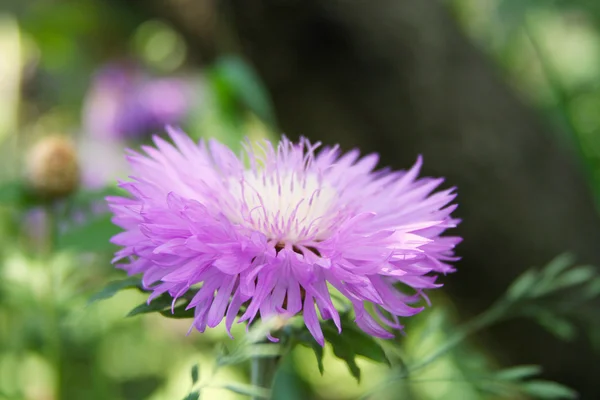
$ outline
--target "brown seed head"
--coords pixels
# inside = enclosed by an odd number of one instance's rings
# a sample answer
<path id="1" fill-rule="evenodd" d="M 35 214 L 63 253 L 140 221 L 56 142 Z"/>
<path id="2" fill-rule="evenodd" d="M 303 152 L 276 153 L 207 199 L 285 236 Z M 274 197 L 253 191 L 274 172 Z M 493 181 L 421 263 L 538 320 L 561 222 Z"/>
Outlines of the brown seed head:
<path id="1" fill-rule="evenodd" d="M 80 174 L 78 160 L 76 150 L 72 141 L 66 137 L 58 135 L 41 138 L 28 152 L 26 163 L 26 170 L 27 178 L 30 188 L 34 190 L 36 194 L 47 199 L 54 199 L 66 197 L 77 189 L 79 182 Z"/>

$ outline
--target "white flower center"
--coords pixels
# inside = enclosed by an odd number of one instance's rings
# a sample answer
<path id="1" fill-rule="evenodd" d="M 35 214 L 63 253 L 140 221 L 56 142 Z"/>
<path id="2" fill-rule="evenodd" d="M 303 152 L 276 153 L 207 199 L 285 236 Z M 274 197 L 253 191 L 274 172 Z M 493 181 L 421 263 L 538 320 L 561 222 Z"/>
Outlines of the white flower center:
<path id="1" fill-rule="evenodd" d="M 328 221 L 332 218 L 331 207 L 337 197 L 337 193 L 332 187 L 321 181 L 316 174 L 304 173 L 298 174 L 281 172 L 267 176 L 260 172 L 256 175 L 251 171 L 245 171 L 242 180 L 230 181 L 230 192 L 238 204 L 235 208 L 240 214 L 228 216 L 234 222 L 244 224 L 263 233 L 271 239 L 282 242 L 297 243 L 302 241 L 323 239 L 327 234 Z"/>

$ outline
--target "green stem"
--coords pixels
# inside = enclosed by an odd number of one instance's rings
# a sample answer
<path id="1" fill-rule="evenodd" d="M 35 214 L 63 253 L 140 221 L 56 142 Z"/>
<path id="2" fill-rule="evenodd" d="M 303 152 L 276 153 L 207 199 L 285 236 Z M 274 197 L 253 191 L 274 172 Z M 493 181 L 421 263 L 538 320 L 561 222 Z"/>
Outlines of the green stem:
<path id="1" fill-rule="evenodd" d="M 46 226 L 47 230 L 45 248 L 45 256 L 48 263 L 46 269 L 49 279 L 49 300 L 46 302 L 50 328 L 48 332 L 47 340 L 48 358 L 54 368 L 55 374 L 55 394 L 54 398 L 61 399 L 61 367 L 62 357 L 60 323 L 60 317 L 58 307 L 58 291 L 57 272 L 51 262 L 50 262 L 54 256 L 54 252 L 58 235 L 58 227 L 57 214 L 55 204 L 51 203 L 45 207 L 46 215 Z"/>
<path id="2" fill-rule="evenodd" d="M 423 369 L 451 351 L 468 337 L 500 321 L 509 317 L 511 304 L 504 299 L 501 299 L 490 308 L 463 325 L 452 334 L 443 345 L 422 360 L 412 365 L 408 365 L 403 364 L 400 373 L 385 380 L 376 388 L 369 391 L 361 397 L 361 400 L 371 399 L 381 389 L 397 382 L 398 380 L 407 379 L 415 372 Z"/>
<path id="3" fill-rule="evenodd" d="M 504 302 L 499 302 L 486 311 L 465 324 L 447 339 L 445 343 L 435 351 L 423 360 L 407 368 L 407 375 L 426 367 L 441 357 L 445 355 L 453 349 L 468 337 L 481 330 L 492 325 L 501 319 L 506 316 L 507 306 Z"/>
<path id="4" fill-rule="evenodd" d="M 271 389 L 273 384 L 274 379 L 281 357 L 256 357 L 251 359 L 251 384 L 254 386 L 261 387 L 267 389 Z M 258 400 L 258 397 L 253 397 L 253 400 Z"/>

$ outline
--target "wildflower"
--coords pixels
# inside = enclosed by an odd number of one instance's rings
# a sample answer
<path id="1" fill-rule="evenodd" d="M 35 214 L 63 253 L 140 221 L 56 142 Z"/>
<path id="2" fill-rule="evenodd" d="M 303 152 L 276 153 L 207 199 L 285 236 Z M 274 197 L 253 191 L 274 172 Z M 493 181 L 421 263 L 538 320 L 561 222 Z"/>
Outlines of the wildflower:
<path id="1" fill-rule="evenodd" d="M 284 137 L 276 148 L 266 141 L 253 148 L 248 142 L 240 158 L 217 141 L 195 143 L 181 131 L 168 128 L 173 145 L 158 137 L 154 138 L 155 147 L 143 146 L 144 154 L 131 152 L 129 158 L 133 171 L 132 181 L 120 183 L 132 198 L 112 197 L 108 199 L 114 214 L 114 222 L 125 230 L 111 240 L 122 247 L 113 260 L 129 259 L 129 263 L 117 265 L 131 274 L 143 273 L 142 284 L 153 292 L 148 301 L 168 291 L 174 302 L 191 289 L 200 287 L 187 306 L 195 309 L 194 327 L 200 332 L 218 325 L 224 318 L 228 333 L 239 313 L 238 322 L 251 322 L 257 317 L 289 316 L 302 313 L 307 328 L 321 346 L 325 342 L 316 309 L 324 320 L 332 319 L 341 333 L 340 317 L 330 294 L 335 290 L 347 298 L 352 305 L 357 325 L 370 335 L 386 338 L 394 336 L 384 327 L 402 329 L 398 317 L 409 317 L 423 309 L 409 305 L 419 300 L 424 289 L 437 288 L 436 274 L 452 272 L 453 248 L 461 240 L 456 237 L 440 237 L 441 233 L 459 223 L 449 215 L 457 207 L 449 203 L 456 197 L 451 189 L 432 194 L 443 179 L 417 179 L 421 164 L 421 158 L 408 172 L 374 171 L 378 158 L 375 154 L 360 158 L 357 150 L 342 155 L 337 146 L 318 150 L 319 144 L 303 139 L 294 144 Z M 372 303 L 373 315 L 365 306 Z"/>
<path id="2" fill-rule="evenodd" d="M 166 124 L 176 124 L 184 121 L 193 98 L 188 82 L 181 78 L 171 77 L 152 77 L 134 65 L 115 63 L 99 70 L 86 97 L 83 117 L 84 129 L 90 136 L 101 140 L 112 139 L 138 139 L 144 137 L 149 132 L 160 129 Z"/>

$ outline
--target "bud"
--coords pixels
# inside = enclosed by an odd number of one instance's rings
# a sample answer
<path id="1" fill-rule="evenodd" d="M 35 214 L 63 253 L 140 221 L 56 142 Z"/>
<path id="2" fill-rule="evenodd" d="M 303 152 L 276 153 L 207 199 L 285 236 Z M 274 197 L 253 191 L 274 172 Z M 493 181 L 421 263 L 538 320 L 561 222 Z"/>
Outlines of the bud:
<path id="1" fill-rule="evenodd" d="M 57 135 L 44 137 L 34 144 L 27 154 L 26 173 L 29 186 L 38 196 L 48 199 L 55 199 L 67 196 L 76 190 L 79 183 L 80 174 L 77 156 L 74 144 L 71 140 L 63 136 Z"/>

